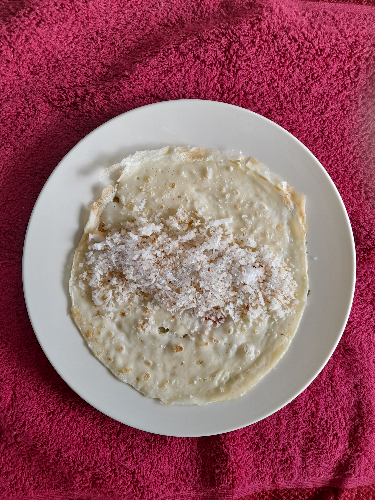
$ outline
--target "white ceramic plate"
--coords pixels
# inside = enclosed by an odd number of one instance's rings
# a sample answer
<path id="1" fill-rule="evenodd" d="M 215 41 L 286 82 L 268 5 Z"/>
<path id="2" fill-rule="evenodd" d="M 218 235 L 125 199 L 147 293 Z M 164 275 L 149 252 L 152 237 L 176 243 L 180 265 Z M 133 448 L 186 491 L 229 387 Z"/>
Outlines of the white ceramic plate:
<path id="1" fill-rule="evenodd" d="M 41 347 L 56 370 L 75 392 L 98 410 L 127 425 L 150 432 L 174 436 L 205 436 L 231 431 L 254 423 L 274 413 L 292 400 L 306 388 L 324 367 L 339 341 L 348 317 L 353 297 L 355 280 L 355 250 L 349 219 L 339 194 L 325 170 L 307 148 L 284 129 L 258 114 L 224 103 L 195 100 L 180 100 L 149 105 L 118 116 L 96 129 L 75 146 L 63 159 L 45 184 L 32 213 L 25 242 L 23 262 L 24 293 L 30 318 Z M 99 180 L 99 172 L 104 168 L 139 150 L 159 148 L 166 145 L 196 146 L 227 151 L 240 149 L 245 156 L 256 157 L 300 192 L 306 195 L 308 258 L 311 295 L 300 326 L 290 348 L 275 368 L 253 389 L 241 399 L 202 406 L 166 406 L 145 397 L 129 386 L 119 381 L 92 355 L 69 315 L 70 303 L 68 284 L 74 251 L 81 237 L 91 203 L 98 198 L 104 185 Z"/>

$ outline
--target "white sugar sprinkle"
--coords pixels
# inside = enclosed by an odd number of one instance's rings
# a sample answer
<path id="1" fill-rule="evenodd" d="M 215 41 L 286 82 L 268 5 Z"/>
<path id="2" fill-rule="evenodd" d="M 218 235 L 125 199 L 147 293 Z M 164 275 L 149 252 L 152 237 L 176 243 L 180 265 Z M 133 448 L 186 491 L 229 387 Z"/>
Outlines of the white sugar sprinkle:
<path id="1" fill-rule="evenodd" d="M 117 306 L 138 296 L 147 297 L 149 304 L 165 309 L 174 314 L 187 311 L 207 322 L 207 326 L 220 324 L 229 316 L 236 323 L 246 317 L 250 322 L 267 317 L 277 320 L 292 312 L 297 302 L 295 298 L 297 285 L 290 270 L 282 258 L 274 255 L 269 247 L 257 245 L 253 239 L 237 241 L 231 227 L 232 219 L 207 220 L 196 214 L 188 214 L 181 206 L 175 216 L 171 216 L 163 222 L 147 219 L 144 214 L 131 222 L 125 222 L 121 230 L 109 232 L 105 239 L 90 234 L 86 263 L 89 271 L 80 275 L 81 287 L 86 280 L 92 290 L 92 297 L 94 304 L 102 306 L 107 316 L 112 317 Z"/>

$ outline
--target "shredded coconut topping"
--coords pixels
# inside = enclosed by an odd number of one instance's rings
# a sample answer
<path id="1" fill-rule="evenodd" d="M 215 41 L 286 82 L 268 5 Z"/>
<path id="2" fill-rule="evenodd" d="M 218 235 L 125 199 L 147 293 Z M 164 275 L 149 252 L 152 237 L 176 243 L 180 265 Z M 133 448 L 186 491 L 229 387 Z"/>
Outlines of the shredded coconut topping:
<path id="1" fill-rule="evenodd" d="M 163 221 L 157 216 L 150 220 L 143 215 L 123 224 L 120 231 L 111 231 L 105 236 L 90 234 L 86 259 L 87 271 L 80 275 L 80 287 L 84 287 L 84 280 L 91 286 L 93 303 L 102 308 L 111 319 L 116 306 L 142 295 L 151 303 L 175 314 L 181 314 L 187 311 L 213 326 L 220 324 L 229 316 L 237 323 L 244 318 L 251 322 L 268 316 L 275 320 L 291 313 L 298 302 L 296 298 L 297 285 L 291 270 L 280 256 L 275 256 L 268 246 L 260 246 L 251 238 L 246 240 L 236 239 L 231 228 L 232 219 L 207 220 L 196 214 L 188 214 L 181 206 L 175 216 Z"/>

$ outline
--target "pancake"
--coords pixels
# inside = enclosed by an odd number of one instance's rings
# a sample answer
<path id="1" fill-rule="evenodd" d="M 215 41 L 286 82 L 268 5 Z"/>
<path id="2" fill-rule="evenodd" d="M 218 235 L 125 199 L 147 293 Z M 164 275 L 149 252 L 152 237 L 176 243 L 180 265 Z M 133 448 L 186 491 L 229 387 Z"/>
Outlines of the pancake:
<path id="1" fill-rule="evenodd" d="M 197 148 L 167 147 L 158 150 L 137 152 L 107 170 L 107 174 L 119 170 L 117 185 L 105 188 L 99 200 L 92 205 L 84 233 L 75 253 L 70 282 L 73 318 L 92 352 L 117 378 L 133 387 L 147 397 L 156 398 L 165 404 L 204 404 L 234 399 L 244 395 L 272 369 L 285 353 L 296 332 L 306 304 L 308 285 L 306 250 L 304 197 L 253 158 L 246 161 L 242 155 Z"/>

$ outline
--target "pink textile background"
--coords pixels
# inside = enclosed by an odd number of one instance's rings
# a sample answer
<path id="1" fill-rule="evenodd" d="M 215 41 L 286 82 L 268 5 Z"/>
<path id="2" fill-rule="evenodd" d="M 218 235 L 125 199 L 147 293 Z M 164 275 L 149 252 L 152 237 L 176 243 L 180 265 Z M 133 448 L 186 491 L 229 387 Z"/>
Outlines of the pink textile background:
<path id="1" fill-rule="evenodd" d="M 375 195 L 375 8 L 370 0 L 360 2 L 369 6 L 286 0 L 110 0 L 19 0 L 0 3 L 0 273 L 0 499 L 74 500 L 161 499 L 276 499 L 339 498 L 343 500 L 375 498 L 375 479 Z M 248 428 L 219 436 L 181 439 L 153 435 L 127 427 L 103 415 L 80 399 L 59 377 L 43 354 L 28 320 L 22 292 L 21 262 L 24 236 L 32 208 L 43 185 L 62 157 L 91 130 L 118 114 L 149 103 L 180 98 L 200 98 L 227 102 L 261 113 L 290 131 L 318 157 L 339 189 L 351 220 L 357 249 L 357 285 L 353 308 L 342 340 L 323 372 L 297 399 L 276 414 Z"/>

